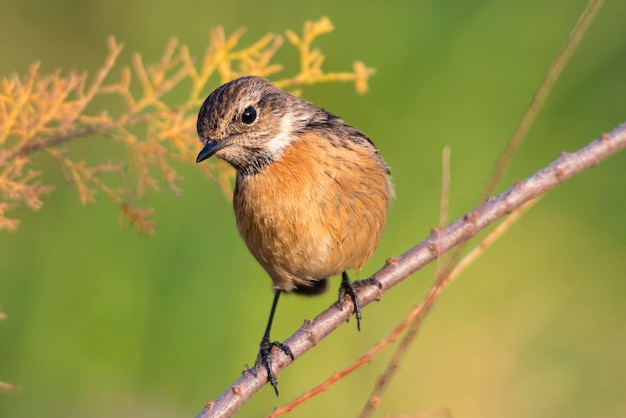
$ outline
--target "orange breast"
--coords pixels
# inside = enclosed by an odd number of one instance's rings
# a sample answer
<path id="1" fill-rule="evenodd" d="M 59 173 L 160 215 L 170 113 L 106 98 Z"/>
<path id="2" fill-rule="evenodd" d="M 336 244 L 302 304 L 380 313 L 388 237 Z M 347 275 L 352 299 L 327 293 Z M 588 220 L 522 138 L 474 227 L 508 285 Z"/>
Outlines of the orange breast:
<path id="1" fill-rule="evenodd" d="M 386 220 L 388 205 L 392 194 L 386 166 L 377 154 L 362 146 L 347 147 L 330 145 L 327 141 L 320 141 L 311 135 L 304 135 L 291 144 L 286 152 L 262 172 L 252 176 L 238 176 L 233 203 L 239 231 L 251 252 L 271 277 L 277 289 L 289 291 L 299 284 L 306 284 L 338 274 L 349 268 L 359 269 L 372 254 L 380 240 Z"/>

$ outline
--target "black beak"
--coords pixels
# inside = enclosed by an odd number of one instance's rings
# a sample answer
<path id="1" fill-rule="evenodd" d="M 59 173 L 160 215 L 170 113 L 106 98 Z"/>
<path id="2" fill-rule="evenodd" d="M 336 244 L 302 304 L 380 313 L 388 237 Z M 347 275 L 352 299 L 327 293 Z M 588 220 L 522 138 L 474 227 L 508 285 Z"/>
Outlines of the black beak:
<path id="1" fill-rule="evenodd" d="M 196 163 L 199 163 L 209 158 L 226 145 L 228 141 L 226 140 L 217 141 L 213 140 L 206 140 L 203 147 L 197 156 Z"/>

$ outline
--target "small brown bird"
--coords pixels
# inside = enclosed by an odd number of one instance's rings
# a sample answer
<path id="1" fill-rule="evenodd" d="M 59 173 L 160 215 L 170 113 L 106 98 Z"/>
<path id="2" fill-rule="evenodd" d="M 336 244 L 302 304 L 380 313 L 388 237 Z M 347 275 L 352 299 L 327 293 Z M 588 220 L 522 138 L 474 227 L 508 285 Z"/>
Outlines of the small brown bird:
<path id="1" fill-rule="evenodd" d="M 389 203 L 393 195 L 389 169 L 368 137 L 327 111 L 278 89 L 263 77 L 248 76 L 239 78 L 223 85 L 210 94 L 200 109 L 197 124 L 198 134 L 204 145 L 197 158 L 198 163 L 214 155 L 232 165 L 237 171 L 233 202 L 238 229 L 250 251 L 272 278 L 275 294 L 266 330 L 262 339 L 256 365 L 267 368 L 268 378 L 278 396 L 276 376 L 272 373 L 269 354 L 275 345 L 294 359 L 291 350 L 284 344 L 270 339 L 271 326 L 280 294 L 290 292 L 312 295 L 325 291 L 328 277 L 342 274 L 342 281 L 339 293 L 340 308 L 346 295 L 351 296 L 359 330 L 361 313 L 355 289 L 366 284 L 381 285 L 374 277 L 359 281 L 350 281 L 346 272 L 349 268 L 359 270 L 374 252 L 384 230 Z"/>

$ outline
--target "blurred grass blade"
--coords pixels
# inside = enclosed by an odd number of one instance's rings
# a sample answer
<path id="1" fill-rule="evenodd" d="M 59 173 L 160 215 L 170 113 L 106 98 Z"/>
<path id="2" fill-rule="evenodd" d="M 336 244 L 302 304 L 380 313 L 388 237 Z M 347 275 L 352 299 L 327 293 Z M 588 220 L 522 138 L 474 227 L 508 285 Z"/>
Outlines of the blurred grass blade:
<path id="1" fill-rule="evenodd" d="M 590 0 L 563 47 L 549 68 L 542 83 L 536 91 L 529 105 L 499 159 L 480 197 L 479 203 L 488 199 L 503 176 L 516 151 L 525 137 L 557 80 L 568 63 L 590 25 L 593 21 L 605 0 Z"/>

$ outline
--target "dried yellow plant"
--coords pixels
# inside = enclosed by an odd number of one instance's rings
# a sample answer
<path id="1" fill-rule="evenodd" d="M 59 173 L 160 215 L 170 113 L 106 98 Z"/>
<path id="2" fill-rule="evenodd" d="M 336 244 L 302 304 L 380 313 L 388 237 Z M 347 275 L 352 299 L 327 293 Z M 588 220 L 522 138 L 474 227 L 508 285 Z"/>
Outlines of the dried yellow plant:
<path id="1" fill-rule="evenodd" d="M 179 183 L 181 179 L 173 164 L 177 161 L 193 165 L 199 146 L 195 131 L 197 111 L 208 91 L 211 78 L 217 74 L 220 84 L 242 75 L 251 74 L 269 77 L 282 70 L 282 64 L 271 62 L 283 43 L 283 36 L 269 33 L 248 47 L 239 47 L 244 30 L 239 30 L 227 38 L 222 27 L 210 30 L 210 44 L 202 57 L 193 58 L 187 46 L 174 39 L 169 42 L 159 62 L 149 65 L 144 64 L 140 53 L 132 56 L 132 67 L 123 67 L 116 83 L 109 80 L 123 47 L 113 37 L 108 40 L 109 53 L 99 71 L 90 80 L 87 73 L 72 72 L 65 76 L 59 71 L 52 74 L 40 74 L 38 63 L 33 64 L 26 75 L 3 78 L 0 82 L 0 229 L 16 230 L 20 221 L 6 214 L 22 206 L 37 210 L 43 206 L 42 196 L 52 191 L 54 186 L 45 183 L 44 173 L 33 168 L 32 155 L 38 153 L 48 154 L 57 161 L 69 183 L 76 188 L 81 204 L 91 203 L 102 192 L 120 206 L 122 223 L 133 226 L 148 234 L 153 234 L 152 209 L 140 207 L 137 203 L 149 190 L 158 191 L 164 184 L 176 195 L 180 194 Z M 354 82 L 357 92 L 367 91 L 367 79 L 374 71 L 358 61 L 350 72 L 323 72 L 324 55 L 312 45 L 316 38 L 334 30 L 328 17 L 318 21 L 305 23 L 301 37 L 288 30 L 285 37 L 298 50 L 300 57 L 300 71 L 291 77 L 273 80 L 281 88 L 293 89 L 300 85 L 328 82 Z M 115 162 L 109 161 L 89 162 L 74 156 L 68 146 L 73 141 L 94 137 L 122 144 L 128 155 Z M 222 163 L 200 165 L 207 176 L 229 196 L 234 172 Z M 94 98 L 110 94 L 123 102 L 123 110 L 116 116 L 94 103 Z M 165 96 L 177 87 L 189 89 L 182 103 L 174 104 Z M 115 186 L 111 173 L 125 174 L 131 173 L 131 186 Z"/>

